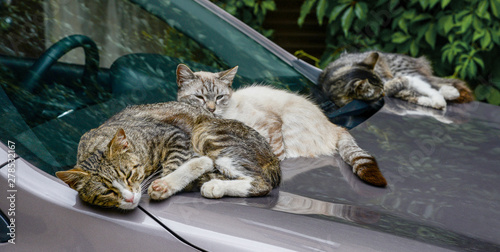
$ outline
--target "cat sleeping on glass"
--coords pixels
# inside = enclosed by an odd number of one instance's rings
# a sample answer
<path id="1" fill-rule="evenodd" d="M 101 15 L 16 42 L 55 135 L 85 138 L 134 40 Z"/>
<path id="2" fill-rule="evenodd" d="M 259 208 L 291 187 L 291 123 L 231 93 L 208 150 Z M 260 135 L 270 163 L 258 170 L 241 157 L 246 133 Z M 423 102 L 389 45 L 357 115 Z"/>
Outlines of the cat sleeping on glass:
<path id="1" fill-rule="evenodd" d="M 318 80 L 319 85 L 329 98 L 340 108 L 355 99 L 370 101 L 378 100 L 384 95 L 394 97 L 423 106 L 444 110 L 448 102 L 462 103 L 471 102 L 473 98 L 472 92 L 462 80 L 434 77 L 430 62 L 425 57 L 415 58 L 400 54 L 385 53 L 374 51 L 359 53 L 343 53 L 339 58 L 328 65 L 322 72 Z"/>
<path id="2" fill-rule="evenodd" d="M 232 90 L 232 83 L 237 71 L 238 67 L 216 73 L 200 71 L 195 73 L 187 65 L 181 64 L 177 66 L 178 101 L 191 104 L 212 113 L 221 118 L 238 120 L 260 133 L 270 145 L 274 153 L 280 160 L 296 157 L 316 157 L 322 155 L 332 155 L 338 152 L 341 158 L 352 167 L 352 172 L 369 184 L 376 186 L 385 187 L 387 183 L 380 170 L 374 157 L 359 147 L 354 139 L 346 129 L 331 123 L 318 106 L 303 96 L 283 90 L 279 90 L 268 86 L 254 85 L 236 90 Z"/>
<path id="3" fill-rule="evenodd" d="M 281 176 L 279 161 L 265 140 L 258 132 L 238 121 L 218 118 L 203 109 L 185 103 L 175 102 L 130 106 L 112 117 L 100 126 L 85 133 L 79 142 L 76 165 L 72 170 L 56 172 L 56 176 L 78 192 L 79 197 L 85 202 L 102 207 L 112 207 L 127 210 L 134 209 L 139 203 L 143 190 L 148 192 L 152 200 L 163 200 L 182 190 L 200 189 L 202 195 L 207 198 L 264 196 L 280 184 Z"/>

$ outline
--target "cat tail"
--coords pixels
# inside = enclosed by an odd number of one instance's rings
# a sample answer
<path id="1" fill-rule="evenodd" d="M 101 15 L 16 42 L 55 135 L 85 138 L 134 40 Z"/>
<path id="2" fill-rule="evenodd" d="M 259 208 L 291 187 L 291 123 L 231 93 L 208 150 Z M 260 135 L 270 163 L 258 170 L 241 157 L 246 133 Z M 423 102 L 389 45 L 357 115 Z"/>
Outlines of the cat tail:
<path id="1" fill-rule="evenodd" d="M 343 129 L 342 133 L 340 134 L 339 139 L 337 146 L 338 151 L 342 159 L 347 163 L 353 168 L 353 173 L 357 175 L 359 178 L 367 183 L 375 186 L 384 187 L 387 185 L 386 179 L 385 179 L 380 170 L 374 157 L 369 154 L 358 146 L 352 136 L 347 130 Z"/>
<path id="2" fill-rule="evenodd" d="M 469 88 L 465 82 L 459 79 L 446 78 L 442 78 L 433 76 L 429 77 L 428 77 L 430 81 L 433 86 L 438 87 L 445 85 L 449 85 L 454 87 L 458 90 L 459 94 L 460 94 L 458 98 L 451 100 L 451 102 L 458 103 L 466 103 L 474 101 L 474 98 L 473 93 Z"/>

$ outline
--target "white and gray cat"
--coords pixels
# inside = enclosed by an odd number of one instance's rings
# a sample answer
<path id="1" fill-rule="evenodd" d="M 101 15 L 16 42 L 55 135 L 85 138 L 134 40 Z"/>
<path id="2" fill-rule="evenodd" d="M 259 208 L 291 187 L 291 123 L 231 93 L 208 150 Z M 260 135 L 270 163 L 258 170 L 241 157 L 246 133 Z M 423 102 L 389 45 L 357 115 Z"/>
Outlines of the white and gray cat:
<path id="1" fill-rule="evenodd" d="M 384 187 L 387 183 L 377 165 L 375 158 L 359 147 L 354 139 L 346 129 L 331 123 L 318 106 L 304 97 L 284 90 L 280 90 L 265 86 L 256 85 L 233 91 L 232 82 L 239 67 L 216 73 L 208 72 L 193 72 L 186 65 L 180 64 L 177 69 L 178 101 L 186 102 L 203 108 L 221 117 L 240 121 L 256 130 L 264 136 L 279 159 L 298 157 L 315 157 L 321 155 L 332 155 L 337 152 L 345 162 L 352 166 L 353 172 L 362 180 L 372 185 Z"/>
<path id="2" fill-rule="evenodd" d="M 430 62 L 425 57 L 415 58 L 400 54 L 385 53 L 374 51 L 360 53 L 343 53 L 340 58 L 329 64 L 321 74 L 318 81 L 322 89 L 337 106 L 341 107 L 355 99 L 371 101 L 379 99 L 384 95 L 395 97 L 417 104 L 438 109 L 445 109 L 448 101 L 459 103 L 469 102 L 473 100 L 472 92 L 462 80 L 442 78 L 434 76 Z"/>

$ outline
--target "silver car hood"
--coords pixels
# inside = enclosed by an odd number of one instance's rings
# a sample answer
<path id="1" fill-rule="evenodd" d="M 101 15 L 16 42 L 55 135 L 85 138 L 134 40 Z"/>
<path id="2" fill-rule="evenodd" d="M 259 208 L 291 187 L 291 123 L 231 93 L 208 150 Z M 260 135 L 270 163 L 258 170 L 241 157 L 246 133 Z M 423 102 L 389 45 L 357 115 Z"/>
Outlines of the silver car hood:
<path id="1" fill-rule="evenodd" d="M 161 202 L 152 202 L 144 198 L 139 207 L 188 242 L 200 248 L 212 251 L 235 250 L 264 251 L 289 250 L 326 251 L 336 250 L 385 251 L 408 251 L 467 250 L 489 251 L 500 249 L 500 188 L 497 184 L 500 174 L 500 109 L 494 106 L 476 102 L 468 104 L 450 105 L 445 112 L 426 108 L 385 97 L 385 105 L 378 113 L 351 131 L 360 146 L 375 156 L 389 184 L 386 188 L 378 188 L 367 185 L 354 176 L 349 167 L 337 156 L 289 159 L 282 161 L 283 183 L 267 197 L 255 198 L 225 198 L 218 200 L 204 199 L 198 192 L 181 193 Z"/>

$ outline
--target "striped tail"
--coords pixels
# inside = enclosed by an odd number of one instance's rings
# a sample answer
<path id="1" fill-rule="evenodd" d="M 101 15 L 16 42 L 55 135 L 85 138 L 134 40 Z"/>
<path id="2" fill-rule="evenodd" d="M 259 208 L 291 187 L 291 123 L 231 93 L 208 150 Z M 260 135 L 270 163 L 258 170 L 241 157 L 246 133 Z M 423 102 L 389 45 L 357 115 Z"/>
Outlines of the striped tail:
<path id="1" fill-rule="evenodd" d="M 337 145 L 338 151 L 342 159 L 347 163 L 352 166 L 354 175 L 355 173 L 359 178 L 367 183 L 375 186 L 384 187 L 387 185 L 386 179 L 383 176 L 380 170 L 374 157 L 369 154 L 365 151 L 360 148 L 356 143 L 354 139 L 346 129 L 341 134 Z"/>

